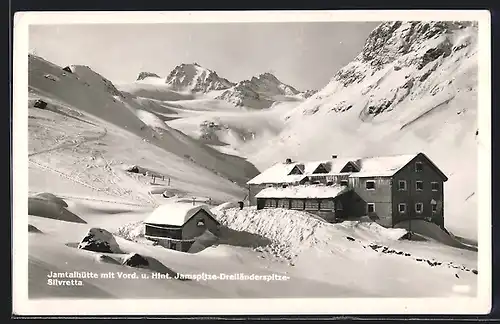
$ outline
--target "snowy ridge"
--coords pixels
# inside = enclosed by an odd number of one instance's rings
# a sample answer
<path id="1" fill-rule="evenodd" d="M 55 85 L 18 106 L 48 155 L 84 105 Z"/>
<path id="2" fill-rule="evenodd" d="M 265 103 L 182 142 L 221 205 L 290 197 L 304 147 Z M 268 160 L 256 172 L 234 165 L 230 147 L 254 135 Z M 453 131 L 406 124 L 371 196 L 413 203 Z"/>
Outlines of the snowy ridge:
<path id="1" fill-rule="evenodd" d="M 277 245 L 282 247 L 281 254 L 285 257 L 294 258 L 312 248 L 335 253 L 340 253 L 339 248 L 346 240 L 346 234 L 356 239 L 361 239 L 367 243 L 375 242 L 380 243 L 400 239 L 407 231 L 403 229 L 387 229 L 373 222 L 346 222 L 339 224 L 331 224 L 306 212 L 283 209 L 271 209 L 257 210 L 253 208 L 246 208 L 242 210 L 235 208 L 230 208 L 219 211 L 214 210 L 217 219 L 222 224 L 234 230 L 245 231 L 263 236 L 269 239 Z"/>
<path id="2" fill-rule="evenodd" d="M 215 98 L 228 101 L 237 106 L 247 106 L 253 108 L 269 108 L 275 101 L 290 101 L 303 99 L 313 94 L 310 90 L 304 93 L 300 92 L 293 87 L 282 82 L 275 76 L 273 74 L 266 72 L 250 79 L 239 82 L 231 88 L 223 92 Z"/>
<path id="3" fill-rule="evenodd" d="M 115 87 L 111 81 L 105 78 L 101 75 L 94 71 L 88 66 L 82 65 L 70 65 L 68 68 L 75 74 L 83 80 L 87 86 L 94 86 L 101 87 L 107 92 L 114 96 L 122 97 L 122 93 Z"/>

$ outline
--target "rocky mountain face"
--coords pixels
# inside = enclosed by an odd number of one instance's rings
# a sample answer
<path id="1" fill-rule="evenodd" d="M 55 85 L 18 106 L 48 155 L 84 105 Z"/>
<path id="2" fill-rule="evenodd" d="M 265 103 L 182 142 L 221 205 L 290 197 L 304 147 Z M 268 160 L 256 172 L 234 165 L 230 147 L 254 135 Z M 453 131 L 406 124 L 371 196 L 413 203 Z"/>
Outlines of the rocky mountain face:
<path id="1" fill-rule="evenodd" d="M 138 76 L 137 81 L 140 81 L 150 77 L 155 78 L 160 78 L 160 76 L 154 73 L 150 72 L 140 72 Z"/>
<path id="2" fill-rule="evenodd" d="M 469 57 L 475 53 L 476 34 L 470 31 L 477 30 L 477 24 L 470 22 L 387 22 L 380 25 L 371 32 L 360 54 L 350 63 L 336 73 L 329 84 L 321 91 L 312 96 L 320 100 L 359 86 L 359 95 L 335 102 L 329 109 L 336 112 L 344 112 L 360 104 L 364 105 L 363 110 L 364 114 L 373 116 L 395 108 L 399 104 L 408 99 L 412 100 L 421 95 L 427 90 L 433 95 L 451 86 L 454 78 L 451 74 L 444 84 L 432 84 L 436 80 L 432 76 L 448 72 L 453 73 L 453 65 L 460 60 L 464 60 L 464 56 Z M 309 114 L 314 112 L 309 108 L 304 113 Z M 311 109 L 318 111 L 322 107 L 316 106 Z M 453 55 L 453 61 L 449 60 Z"/>
<path id="3" fill-rule="evenodd" d="M 305 99 L 306 99 L 312 96 L 318 92 L 318 90 L 307 90 L 305 91 L 300 93 L 299 96 L 300 96 Z"/>
<path id="4" fill-rule="evenodd" d="M 204 93 L 215 90 L 225 90 L 235 85 L 226 79 L 219 76 L 216 72 L 202 67 L 196 63 L 192 64 L 183 64 L 176 66 L 166 78 L 166 84 L 170 85 L 174 91 L 187 91 L 200 93 Z"/>
<path id="5" fill-rule="evenodd" d="M 230 102 L 237 106 L 247 105 L 247 102 L 259 100 L 270 102 L 286 97 L 292 97 L 297 96 L 297 100 L 301 94 L 304 99 L 305 93 L 300 93 L 297 89 L 280 81 L 277 77 L 270 73 L 263 73 L 256 77 L 253 77 L 249 80 L 245 80 L 238 83 L 233 87 L 225 91 L 216 98 Z"/>
<path id="6" fill-rule="evenodd" d="M 264 73 L 256 77 L 252 77 L 249 82 L 249 86 L 253 88 L 252 90 L 261 93 L 272 95 L 282 95 L 291 96 L 299 94 L 299 91 L 295 89 L 295 88 L 280 81 L 277 77 L 270 73 Z"/>
<path id="7" fill-rule="evenodd" d="M 234 83 L 220 76 L 215 72 L 209 69 L 203 67 L 196 63 L 188 64 L 183 63 L 175 67 L 165 79 L 165 84 L 169 86 L 174 91 L 204 94 L 215 91 L 219 91 L 215 97 L 215 99 L 226 101 L 236 106 L 245 106 L 251 108 L 266 108 L 271 106 L 274 102 L 283 100 L 287 101 L 294 100 L 302 100 L 308 98 L 318 91 L 314 90 L 309 90 L 301 92 L 291 86 L 280 81 L 277 77 L 270 73 L 264 73 L 253 77 L 249 80 L 244 80 L 238 83 Z M 151 72 L 141 72 L 138 77 L 137 82 L 148 78 L 159 78 L 162 80 L 160 76 Z"/>

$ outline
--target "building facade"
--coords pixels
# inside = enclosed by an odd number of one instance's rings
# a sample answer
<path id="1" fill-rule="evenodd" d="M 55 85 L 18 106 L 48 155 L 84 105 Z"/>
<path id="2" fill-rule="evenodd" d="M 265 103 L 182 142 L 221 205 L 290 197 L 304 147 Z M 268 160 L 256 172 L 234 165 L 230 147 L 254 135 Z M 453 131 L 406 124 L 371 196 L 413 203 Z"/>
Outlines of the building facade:
<path id="1" fill-rule="evenodd" d="M 423 153 L 412 155 L 405 155 L 343 159 L 336 157 L 330 160 L 304 163 L 293 162 L 289 159 L 284 163 L 278 163 L 248 182 L 250 203 L 258 208 L 283 208 L 303 210 L 319 215 L 329 221 L 334 222 L 366 216 L 384 226 L 391 227 L 399 222 L 411 219 L 422 219 L 433 222 L 444 229 L 444 183 L 448 180 L 445 174 Z"/>

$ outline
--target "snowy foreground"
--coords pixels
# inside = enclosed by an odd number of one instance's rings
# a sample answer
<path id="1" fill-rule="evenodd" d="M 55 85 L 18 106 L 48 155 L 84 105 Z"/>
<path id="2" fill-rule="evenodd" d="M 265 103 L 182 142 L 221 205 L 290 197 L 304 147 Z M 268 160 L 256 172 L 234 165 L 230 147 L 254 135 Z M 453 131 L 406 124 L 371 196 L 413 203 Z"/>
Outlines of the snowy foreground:
<path id="1" fill-rule="evenodd" d="M 428 297 L 475 296 L 477 285 L 477 252 L 448 246 L 434 240 L 414 241 L 400 240 L 407 232 L 403 229 L 387 229 L 370 222 L 346 222 L 339 224 L 329 224 L 302 212 L 278 209 L 274 210 L 258 211 L 253 208 L 213 208 L 216 217 L 232 233 L 216 244 L 196 253 L 183 253 L 152 245 L 142 237 L 142 220 L 151 212 L 151 208 L 132 206 L 98 200 L 58 199 L 46 194 L 44 198 L 31 198 L 29 222 L 29 298 L 73 297 L 78 298 L 185 298 L 318 297 Z M 90 228 L 104 228 L 113 233 L 118 246 L 114 253 L 101 253 L 78 249 L 78 244 Z M 149 266 L 144 269 L 121 264 L 130 253 L 137 253 L 149 260 Z M 45 217 L 44 211 L 51 208 L 58 211 L 59 219 Z M 51 277 L 64 272 L 77 274 L 65 278 Z M 67 215 L 78 215 L 77 220 Z M 91 278 L 73 278 L 86 276 Z"/>

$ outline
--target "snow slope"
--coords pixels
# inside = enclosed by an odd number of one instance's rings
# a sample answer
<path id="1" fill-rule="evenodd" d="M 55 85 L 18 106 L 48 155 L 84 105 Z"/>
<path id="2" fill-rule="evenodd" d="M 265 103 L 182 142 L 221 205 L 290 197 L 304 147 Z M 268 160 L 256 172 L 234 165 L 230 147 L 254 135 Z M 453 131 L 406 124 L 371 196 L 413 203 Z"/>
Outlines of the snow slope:
<path id="1" fill-rule="evenodd" d="M 476 189 L 477 185 L 477 149 L 480 144 L 476 135 L 477 127 L 477 26 L 469 23 L 437 22 L 393 22 L 381 24 L 370 34 L 362 51 L 353 61 L 339 71 L 324 88 L 301 104 L 287 115 L 283 131 L 264 148 L 249 158 L 260 170 L 289 157 L 296 160 L 322 160 L 334 154 L 341 156 L 365 156 L 401 154 L 423 152 L 433 160 L 450 179 L 445 185 L 445 225 L 457 235 L 477 239 Z"/>
<path id="2" fill-rule="evenodd" d="M 241 158 L 224 154 L 195 140 L 176 130 L 170 128 L 156 115 L 152 113 L 151 105 L 156 103 L 150 101 L 146 102 L 131 95 L 117 93 L 111 83 L 87 67 L 76 68 L 73 73 L 66 72 L 57 66 L 40 58 L 30 56 L 29 69 L 30 67 L 29 84 L 33 94 L 33 98 L 42 97 L 56 106 L 65 105 L 81 113 L 86 113 L 101 119 L 118 127 L 121 132 L 126 131 L 140 137 L 144 140 L 157 146 L 162 150 L 176 155 L 192 164 L 197 164 L 232 181 L 242 184 L 248 179 L 257 173 L 257 169 L 250 163 Z M 173 112 L 166 107 L 156 104 L 155 110 L 164 108 L 166 113 Z M 46 77 L 47 75 L 56 76 L 59 81 L 54 81 Z M 105 125 L 99 132 L 103 132 Z"/>

